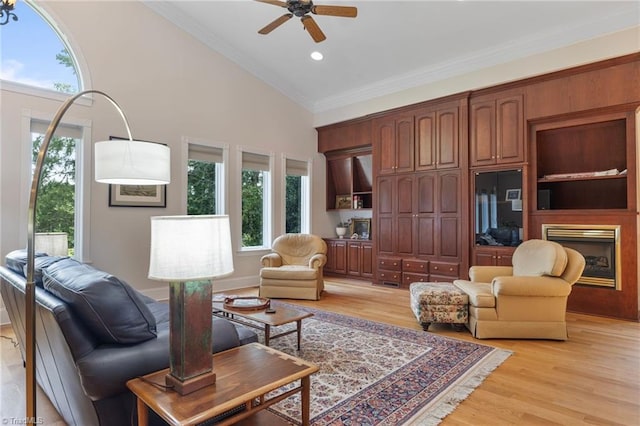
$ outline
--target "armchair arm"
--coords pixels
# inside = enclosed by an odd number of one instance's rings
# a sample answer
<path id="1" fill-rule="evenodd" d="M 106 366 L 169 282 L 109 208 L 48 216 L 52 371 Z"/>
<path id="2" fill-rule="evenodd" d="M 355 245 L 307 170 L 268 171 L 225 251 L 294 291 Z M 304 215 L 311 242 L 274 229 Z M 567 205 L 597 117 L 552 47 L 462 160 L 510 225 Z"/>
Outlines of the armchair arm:
<path id="1" fill-rule="evenodd" d="M 513 269 L 511 266 L 473 266 L 469 269 L 470 281 L 477 282 L 490 283 L 495 277 L 504 276 L 511 276 Z"/>
<path id="2" fill-rule="evenodd" d="M 322 254 L 314 254 L 309 260 L 309 267 L 313 269 L 319 269 L 323 267 L 327 260 L 327 259 L 326 255 Z"/>
<path id="3" fill-rule="evenodd" d="M 261 261 L 261 265 L 264 267 L 278 267 L 282 266 L 282 259 L 280 255 L 276 253 L 270 253 L 263 256 L 262 255 Z"/>
<path id="4" fill-rule="evenodd" d="M 492 282 L 492 293 L 497 297 L 501 295 L 512 296 L 561 297 L 565 297 L 570 294 L 572 285 L 562 279 L 557 277 L 537 276 L 502 276 L 495 278 Z"/>

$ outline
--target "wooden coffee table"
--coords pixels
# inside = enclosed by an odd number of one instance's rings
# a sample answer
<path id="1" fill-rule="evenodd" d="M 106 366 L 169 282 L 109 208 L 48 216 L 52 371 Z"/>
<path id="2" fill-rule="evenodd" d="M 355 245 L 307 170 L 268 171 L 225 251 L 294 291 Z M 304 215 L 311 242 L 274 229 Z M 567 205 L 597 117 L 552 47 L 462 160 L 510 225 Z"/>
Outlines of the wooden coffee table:
<path id="1" fill-rule="evenodd" d="M 274 425 L 282 423 L 282 419 L 267 411 L 262 410 L 298 392 L 301 392 L 301 420 L 303 425 L 309 425 L 310 417 L 310 375 L 319 370 L 316 365 L 260 344 L 253 343 L 221 352 L 213 355 L 213 369 L 217 376 L 216 383 L 186 395 L 162 388 L 169 369 L 161 370 L 127 382 L 127 387 L 137 396 L 138 426 L 148 425 L 148 409 L 151 409 L 172 426 L 196 425 L 234 409 L 235 414 L 221 420 L 215 424 L 221 426 L 242 422 L 241 424 L 263 424 Z M 300 379 L 300 385 L 274 397 L 266 398 L 266 394 Z"/>
<path id="2" fill-rule="evenodd" d="M 213 302 L 213 314 L 246 326 L 258 329 L 264 331 L 265 341 L 265 345 L 269 346 L 270 340 L 297 332 L 297 349 L 300 350 L 301 342 L 302 320 L 309 317 L 313 316 L 313 314 L 296 310 L 292 308 L 277 307 L 275 313 L 267 314 L 265 309 L 244 311 L 226 308 L 222 302 L 215 300 Z M 271 334 L 271 327 L 284 325 L 293 322 L 297 323 L 295 329 L 272 335 Z M 248 319 L 255 322 L 245 321 Z"/>

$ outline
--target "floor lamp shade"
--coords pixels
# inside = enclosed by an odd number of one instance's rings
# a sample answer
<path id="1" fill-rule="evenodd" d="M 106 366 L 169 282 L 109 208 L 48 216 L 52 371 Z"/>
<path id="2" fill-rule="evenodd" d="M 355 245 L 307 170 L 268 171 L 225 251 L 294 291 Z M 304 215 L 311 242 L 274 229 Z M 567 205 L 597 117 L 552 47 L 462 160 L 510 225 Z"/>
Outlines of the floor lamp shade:
<path id="1" fill-rule="evenodd" d="M 233 272 L 233 264 L 229 220 L 228 216 L 205 215 L 204 216 L 167 216 L 151 218 L 151 241 L 149 278 L 170 282 L 170 371 L 166 378 L 166 384 L 182 395 L 190 393 L 215 383 L 216 376 L 213 371 L 212 356 L 212 286 L 211 279 L 228 275 Z"/>
<path id="2" fill-rule="evenodd" d="M 165 145 L 156 143 L 131 140 L 111 140 L 96 143 L 94 151 L 95 159 L 95 180 L 100 183 L 119 184 L 151 185 L 166 184 L 170 182 L 170 149 Z"/>

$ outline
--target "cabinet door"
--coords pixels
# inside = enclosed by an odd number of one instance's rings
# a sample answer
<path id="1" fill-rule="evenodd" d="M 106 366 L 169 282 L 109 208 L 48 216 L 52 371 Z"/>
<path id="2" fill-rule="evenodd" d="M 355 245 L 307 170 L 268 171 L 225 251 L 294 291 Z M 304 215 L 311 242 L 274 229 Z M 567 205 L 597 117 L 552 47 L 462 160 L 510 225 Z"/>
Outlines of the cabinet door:
<path id="1" fill-rule="evenodd" d="M 378 178 L 376 184 L 377 220 L 377 224 L 375 237 L 377 241 L 378 253 L 393 253 L 394 247 L 393 242 L 394 234 L 394 214 L 395 186 L 396 178 L 392 176 L 384 176 Z"/>
<path id="2" fill-rule="evenodd" d="M 360 273 L 362 277 L 371 278 L 373 277 L 373 258 L 374 260 L 373 252 L 373 245 L 370 243 L 361 243 L 361 249 L 360 258 L 361 262 Z"/>
<path id="3" fill-rule="evenodd" d="M 413 246 L 414 254 L 418 256 L 431 256 L 435 255 L 435 219 L 436 187 L 436 173 L 425 173 L 415 176 L 416 184 L 416 193 L 414 197 L 416 200 L 414 207 L 414 229 Z"/>
<path id="4" fill-rule="evenodd" d="M 496 266 L 496 257 L 495 252 L 491 251 L 476 251 L 475 256 L 475 260 L 474 265 L 483 266 Z"/>
<path id="5" fill-rule="evenodd" d="M 340 241 L 335 241 L 334 248 L 334 260 L 335 258 L 334 271 L 336 273 L 343 274 L 347 274 L 347 251 L 346 242 Z"/>
<path id="6" fill-rule="evenodd" d="M 324 268 L 323 268 L 325 272 L 334 272 L 335 270 L 335 244 L 333 241 L 329 240 L 325 240 L 325 241 L 327 245 L 327 261 L 324 266 Z"/>
<path id="7" fill-rule="evenodd" d="M 436 115 L 435 111 L 418 113 L 415 117 L 415 171 L 431 170 L 436 168 Z"/>
<path id="8" fill-rule="evenodd" d="M 395 213 L 396 221 L 396 232 L 394 236 L 394 243 L 397 254 L 402 255 L 411 255 L 413 252 L 414 228 L 414 210 L 415 200 L 414 179 L 413 175 L 397 176 L 396 193 L 396 199 L 397 201 Z"/>
<path id="9" fill-rule="evenodd" d="M 400 116 L 396 121 L 396 151 L 395 155 L 396 161 L 395 173 L 409 172 L 414 170 L 414 120 L 413 115 Z"/>
<path id="10" fill-rule="evenodd" d="M 436 154 L 436 168 L 440 169 L 451 168 L 457 168 L 459 165 L 459 118 L 458 107 L 448 108 L 437 112 Z"/>
<path id="11" fill-rule="evenodd" d="M 386 117 L 374 121 L 373 128 L 373 136 L 375 147 L 375 154 L 377 162 L 377 169 L 379 175 L 391 174 L 395 173 L 396 161 L 396 138 L 395 119 Z"/>
<path id="12" fill-rule="evenodd" d="M 496 163 L 495 142 L 495 101 L 480 102 L 471 105 L 470 132 L 471 166 L 491 165 Z"/>
<path id="13" fill-rule="evenodd" d="M 451 260 L 461 260 L 461 208 L 460 173 L 457 169 L 439 173 L 438 178 L 438 214 L 437 233 L 438 237 L 437 248 L 437 255 Z"/>
<path id="14" fill-rule="evenodd" d="M 348 275 L 360 276 L 361 252 L 361 244 L 358 242 L 347 242 L 347 271 Z"/>
<path id="15" fill-rule="evenodd" d="M 496 149 L 497 163 L 501 164 L 508 163 L 518 163 L 524 161 L 524 126 L 523 95 L 510 97 L 496 100 Z"/>

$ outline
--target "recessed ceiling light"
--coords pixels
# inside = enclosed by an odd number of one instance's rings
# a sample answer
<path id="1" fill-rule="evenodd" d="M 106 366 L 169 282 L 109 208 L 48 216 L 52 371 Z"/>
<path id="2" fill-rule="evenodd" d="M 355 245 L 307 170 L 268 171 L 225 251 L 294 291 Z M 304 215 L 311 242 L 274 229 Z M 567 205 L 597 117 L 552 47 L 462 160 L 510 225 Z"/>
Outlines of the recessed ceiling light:
<path id="1" fill-rule="evenodd" d="M 323 58 L 323 54 L 317 51 L 315 51 L 310 54 L 311 58 L 317 61 L 321 61 Z"/>

